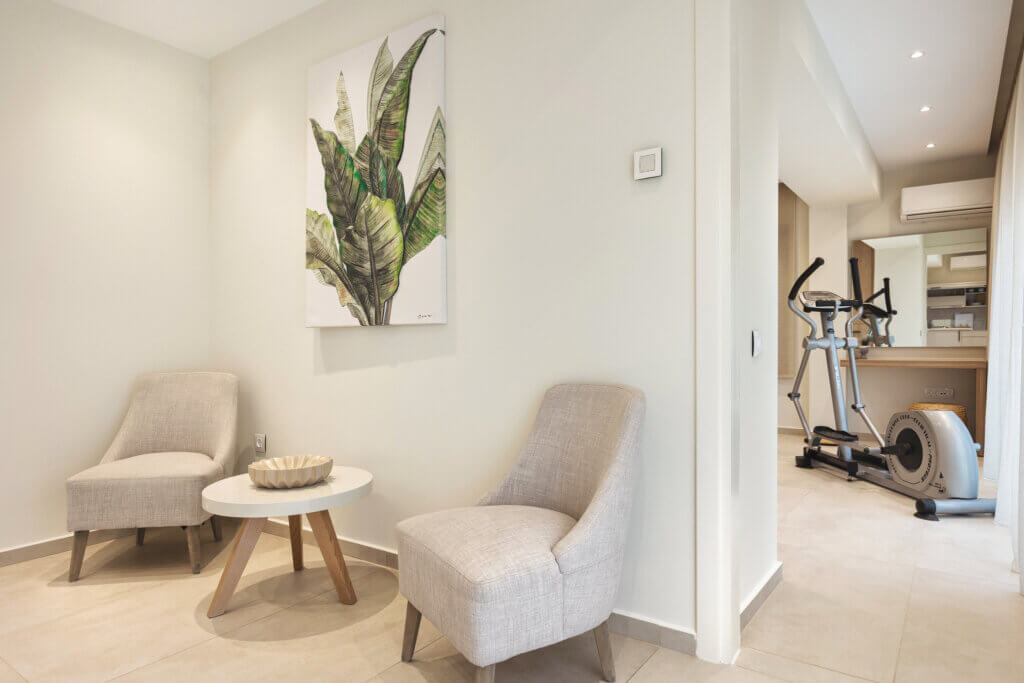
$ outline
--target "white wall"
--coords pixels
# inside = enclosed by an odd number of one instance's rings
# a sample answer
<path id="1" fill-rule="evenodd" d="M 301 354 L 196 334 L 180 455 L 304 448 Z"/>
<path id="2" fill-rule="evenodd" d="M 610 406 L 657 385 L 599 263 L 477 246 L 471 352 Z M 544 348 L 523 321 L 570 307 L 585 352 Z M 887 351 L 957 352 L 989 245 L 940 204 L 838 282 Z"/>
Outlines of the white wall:
<path id="1" fill-rule="evenodd" d="M 808 281 L 808 289 L 832 291 L 845 296 L 849 290 L 847 243 L 847 207 L 821 207 L 811 206 L 809 213 L 809 250 L 811 258 L 822 257 L 826 262 Z M 828 374 L 825 353 L 813 351 L 808 363 L 808 371 L 801 389 L 809 387 L 812 397 L 807 408 L 807 417 L 811 428 L 820 425 L 834 425 L 834 418 L 828 386 Z M 812 316 L 818 325 L 818 336 L 822 334 L 819 315 Z M 810 328 L 805 325 L 802 330 L 805 335 Z M 845 325 L 845 316 L 840 316 L 839 321 Z M 841 333 L 837 327 L 837 333 L 846 334 L 844 329 Z"/>
<path id="2" fill-rule="evenodd" d="M 5 495 L 0 500 L 0 549 L 66 534 L 65 478 L 99 461 L 122 417 L 133 377 L 142 371 L 199 367 L 209 352 L 208 279 L 208 67 L 204 61 L 54 5 L 32 0 L 0 0 L 0 128 L 5 134 L 0 163 L 0 312 L 0 431 L 4 436 Z"/>
<path id="3" fill-rule="evenodd" d="M 739 494 L 735 522 L 737 537 L 737 592 L 741 610 L 777 568 L 776 526 L 776 391 L 778 371 L 778 293 L 775 284 L 778 278 L 778 95 L 777 68 L 779 14 L 776 0 L 744 0 L 737 2 L 734 17 L 735 47 L 733 121 L 734 137 L 733 170 L 733 276 L 734 460 Z M 755 329 L 761 334 L 762 348 L 759 357 L 752 357 L 750 338 Z"/>
<path id="4" fill-rule="evenodd" d="M 527 434 L 544 389 L 559 381 L 624 382 L 644 389 L 648 402 L 641 470 L 619 609 L 688 629 L 694 619 L 693 288 L 693 9 L 691 1 L 653 0 L 638 7 L 608 0 L 516 3 L 460 0 L 391 2 L 369 4 L 334 0 L 212 61 L 213 341 L 215 362 L 240 373 L 243 391 L 242 432 L 267 431 L 271 455 L 318 451 L 375 473 L 374 495 L 334 513 L 340 535 L 393 548 L 393 525 L 406 516 L 475 502 L 508 469 Z M 305 329 L 303 239 L 306 67 L 435 11 L 447 14 L 448 212 L 449 324 L 380 329 Z M 664 146 L 664 177 L 637 183 L 631 179 L 632 150 L 654 145 Z M 629 36 L 643 36 L 646 47 L 639 51 Z"/>
<path id="5" fill-rule="evenodd" d="M 898 313 L 892 321 L 891 332 L 898 346 L 918 347 L 927 345 L 927 314 L 926 303 L 927 273 L 923 245 L 919 243 L 915 245 L 896 248 L 876 248 L 874 266 L 875 282 L 870 285 L 862 282 L 865 297 L 871 292 L 880 290 L 884 285 L 883 278 L 889 277 L 893 304 Z"/>

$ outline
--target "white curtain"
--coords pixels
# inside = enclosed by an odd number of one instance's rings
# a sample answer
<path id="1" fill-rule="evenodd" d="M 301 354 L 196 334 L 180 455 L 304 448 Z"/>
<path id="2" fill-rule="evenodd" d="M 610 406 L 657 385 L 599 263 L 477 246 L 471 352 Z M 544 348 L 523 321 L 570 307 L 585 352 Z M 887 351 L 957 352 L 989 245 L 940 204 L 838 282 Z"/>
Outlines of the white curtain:
<path id="1" fill-rule="evenodd" d="M 1014 566 L 1019 571 L 1024 547 L 1024 526 L 1020 523 L 1024 512 L 1019 494 L 1022 487 L 1024 444 L 1022 388 L 1024 384 L 1024 242 L 1024 106 L 1020 104 L 1021 90 L 1018 83 L 1000 147 L 997 169 L 991 256 L 991 290 L 989 294 L 989 360 L 984 455 L 984 476 L 999 482 L 995 522 L 1011 529 L 1014 548 Z M 1024 594 L 1024 573 L 1019 587 Z"/>

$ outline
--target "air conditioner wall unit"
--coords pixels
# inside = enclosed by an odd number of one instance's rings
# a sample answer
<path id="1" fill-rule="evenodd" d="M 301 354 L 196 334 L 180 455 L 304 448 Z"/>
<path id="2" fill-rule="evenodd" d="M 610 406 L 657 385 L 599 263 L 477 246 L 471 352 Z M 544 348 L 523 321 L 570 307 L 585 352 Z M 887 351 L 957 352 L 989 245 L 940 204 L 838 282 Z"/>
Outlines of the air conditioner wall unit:
<path id="1" fill-rule="evenodd" d="M 994 178 L 982 178 L 938 184 L 903 188 L 901 192 L 901 222 L 914 222 L 958 217 L 991 215 L 992 211 L 994 191 Z"/>

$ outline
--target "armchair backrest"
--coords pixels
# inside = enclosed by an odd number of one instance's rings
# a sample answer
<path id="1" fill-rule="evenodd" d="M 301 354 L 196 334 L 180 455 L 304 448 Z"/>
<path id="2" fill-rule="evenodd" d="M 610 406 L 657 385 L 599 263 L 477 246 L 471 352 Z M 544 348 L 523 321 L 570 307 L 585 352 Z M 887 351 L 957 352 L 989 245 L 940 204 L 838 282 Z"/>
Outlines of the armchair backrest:
<path id="1" fill-rule="evenodd" d="M 167 372 L 144 374 L 136 380 L 129 408 L 120 429 L 102 461 L 107 462 L 146 453 L 163 452 L 193 452 L 206 454 L 220 464 L 226 475 L 232 474 L 235 460 L 238 380 L 233 374 L 214 372 Z"/>
<path id="2" fill-rule="evenodd" d="M 610 495 L 623 494 L 628 499 L 628 492 L 607 490 L 619 486 L 630 486 L 645 407 L 643 394 L 639 390 L 617 385 L 564 384 L 554 386 L 546 392 L 532 431 L 513 469 L 495 491 L 482 502 L 486 504 L 530 505 L 554 510 L 580 519 L 599 489 Z M 613 480 L 606 482 L 606 476 L 615 464 L 617 471 Z"/>

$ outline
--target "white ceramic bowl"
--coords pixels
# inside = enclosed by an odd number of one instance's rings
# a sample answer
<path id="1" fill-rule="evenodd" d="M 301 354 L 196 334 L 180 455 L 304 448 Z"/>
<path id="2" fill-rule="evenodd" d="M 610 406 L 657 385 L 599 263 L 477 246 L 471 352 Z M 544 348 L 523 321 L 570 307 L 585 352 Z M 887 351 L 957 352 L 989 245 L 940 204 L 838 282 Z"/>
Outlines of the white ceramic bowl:
<path id="1" fill-rule="evenodd" d="M 333 459 L 319 455 L 299 455 L 280 457 L 256 461 L 249 465 L 248 472 L 251 479 L 257 486 L 269 488 L 293 488 L 311 485 L 323 480 L 330 474 L 334 463 Z"/>

